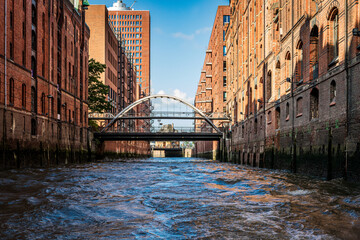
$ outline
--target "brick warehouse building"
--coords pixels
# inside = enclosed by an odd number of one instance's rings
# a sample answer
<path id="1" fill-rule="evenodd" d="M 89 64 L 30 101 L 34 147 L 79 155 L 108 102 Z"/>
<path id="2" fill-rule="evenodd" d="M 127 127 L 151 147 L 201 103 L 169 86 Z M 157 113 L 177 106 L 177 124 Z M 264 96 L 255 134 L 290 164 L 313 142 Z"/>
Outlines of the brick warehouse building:
<path id="1" fill-rule="evenodd" d="M 290 1 L 247 1 L 235 0 L 230 2 L 230 23 L 226 33 L 227 81 L 227 93 L 226 110 L 231 115 L 233 120 L 226 144 L 229 161 L 256 166 L 285 169 L 328 178 L 343 177 L 356 181 L 360 181 L 360 137 L 359 130 L 360 110 L 359 55 L 360 33 L 356 30 L 359 28 L 360 8 L 358 0 Z"/>
<path id="2" fill-rule="evenodd" d="M 209 42 L 203 66 L 201 73 L 195 98 L 195 106 L 202 111 L 209 114 L 213 113 L 217 113 L 221 114 L 226 112 L 225 108 L 226 104 L 226 85 L 227 81 L 226 70 L 226 56 L 224 51 L 225 41 L 225 34 L 230 18 L 230 6 L 219 6 L 215 18 L 212 31 Z M 213 155 L 213 150 L 217 150 L 217 142 L 196 142 L 196 149 L 198 154 L 204 156 L 204 152 L 207 155 Z M 196 119 L 196 128 L 202 128 L 202 121 Z M 220 126 L 220 122 L 215 122 L 216 126 Z"/>
<path id="3" fill-rule="evenodd" d="M 1 168 L 29 166 L 48 166 L 56 163 L 67 162 L 87 157 L 86 151 L 90 146 L 88 142 L 87 121 L 88 107 L 87 103 L 88 41 L 90 33 L 84 21 L 84 12 L 68 0 L 60 1 L 54 1 L 0 0 L 0 18 L 3 23 L 0 29 L 0 121 L 1 152 Z"/>
<path id="4" fill-rule="evenodd" d="M 146 10 L 135 10 L 130 7 L 126 7 L 123 1 L 119 0 L 113 4 L 113 6 L 108 8 L 109 12 L 109 21 L 113 24 L 116 34 L 119 34 L 124 41 L 126 50 L 132 53 L 134 60 L 135 67 L 137 71 L 137 80 L 142 90 L 143 95 L 146 96 L 150 95 L 151 91 L 150 69 L 150 12 Z"/>
<path id="5" fill-rule="evenodd" d="M 109 14 L 106 5 L 90 5 L 86 13 L 86 21 L 92 33 L 89 42 L 89 57 L 93 58 L 97 61 L 106 65 L 106 71 L 101 75 L 100 80 L 110 87 L 108 99 L 111 100 L 112 108 L 110 112 L 115 115 L 132 103 L 139 99 L 140 89 L 139 85 L 136 81 L 137 76 L 132 57 L 125 50 L 124 40 L 121 35 L 115 33 L 115 29 L 109 19 Z M 149 143 L 145 142 L 106 142 L 104 146 L 104 152 L 122 153 L 147 154 L 149 149 Z M 124 129 L 133 129 L 142 122 L 131 120 L 118 122 L 118 127 Z M 106 124 L 105 121 L 101 124 Z"/>

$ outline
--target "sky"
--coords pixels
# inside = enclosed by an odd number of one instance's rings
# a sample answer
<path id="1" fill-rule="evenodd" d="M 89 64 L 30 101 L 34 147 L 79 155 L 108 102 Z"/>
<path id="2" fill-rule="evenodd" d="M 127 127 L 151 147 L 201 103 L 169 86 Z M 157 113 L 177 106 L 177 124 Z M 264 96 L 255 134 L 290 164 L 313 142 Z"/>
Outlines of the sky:
<path id="1" fill-rule="evenodd" d="M 149 10 L 151 18 L 151 86 L 152 94 L 163 93 L 179 97 L 191 103 L 193 103 L 205 56 L 205 52 L 207 48 L 211 33 L 218 5 L 227 5 L 230 0 L 137 0 L 133 7 L 136 10 Z M 112 5 L 115 0 L 89 0 L 89 4 L 104 4 L 108 7 Z M 134 3 L 134 0 L 124 0 L 123 2 L 130 6 Z"/>

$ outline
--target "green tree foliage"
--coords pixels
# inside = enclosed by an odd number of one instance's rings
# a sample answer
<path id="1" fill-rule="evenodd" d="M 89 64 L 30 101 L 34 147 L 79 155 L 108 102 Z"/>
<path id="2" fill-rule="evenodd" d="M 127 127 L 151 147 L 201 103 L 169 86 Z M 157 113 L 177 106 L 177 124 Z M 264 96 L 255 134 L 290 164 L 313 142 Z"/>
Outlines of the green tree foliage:
<path id="1" fill-rule="evenodd" d="M 89 81 L 88 86 L 88 105 L 91 112 L 96 112 L 100 113 L 105 112 L 111 109 L 111 102 L 107 101 L 107 96 L 109 92 L 109 86 L 106 85 L 99 80 L 100 78 L 100 74 L 102 74 L 105 70 L 107 65 L 97 62 L 92 57 L 89 61 L 89 73 L 88 77 Z"/>

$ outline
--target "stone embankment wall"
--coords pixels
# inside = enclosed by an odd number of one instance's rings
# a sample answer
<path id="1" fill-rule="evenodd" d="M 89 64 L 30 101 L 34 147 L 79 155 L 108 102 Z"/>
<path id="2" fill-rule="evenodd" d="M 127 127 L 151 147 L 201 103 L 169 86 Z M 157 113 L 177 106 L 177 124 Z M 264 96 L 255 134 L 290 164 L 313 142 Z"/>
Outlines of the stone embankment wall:
<path id="1" fill-rule="evenodd" d="M 65 164 L 86 162 L 94 159 L 95 147 L 92 133 L 85 128 L 81 128 L 70 123 L 59 122 L 53 119 L 38 117 L 36 119 L 36 134 L 31 133 L 30 118 L 25 112 L 10 110 L 4 110 L 3 107 L 0 111 L 0 137 L 0 170 L 7 169 L 31 167 L 48 167 Z"/>

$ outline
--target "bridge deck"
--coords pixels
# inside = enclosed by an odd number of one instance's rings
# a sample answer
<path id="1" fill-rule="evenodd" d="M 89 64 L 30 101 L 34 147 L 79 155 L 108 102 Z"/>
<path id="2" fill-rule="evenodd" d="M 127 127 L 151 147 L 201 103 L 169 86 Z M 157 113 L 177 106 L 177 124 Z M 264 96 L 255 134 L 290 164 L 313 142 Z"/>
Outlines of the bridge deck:
<path id="1" fill-rule="evenodd" d="M 135 132 L 133 133 L 94 133 L 94 137 L 101 141 L 169 141 L 173 140 L 182 141 L 219 141 L 222 137 L 222 133 L 141 133 Z"/>

